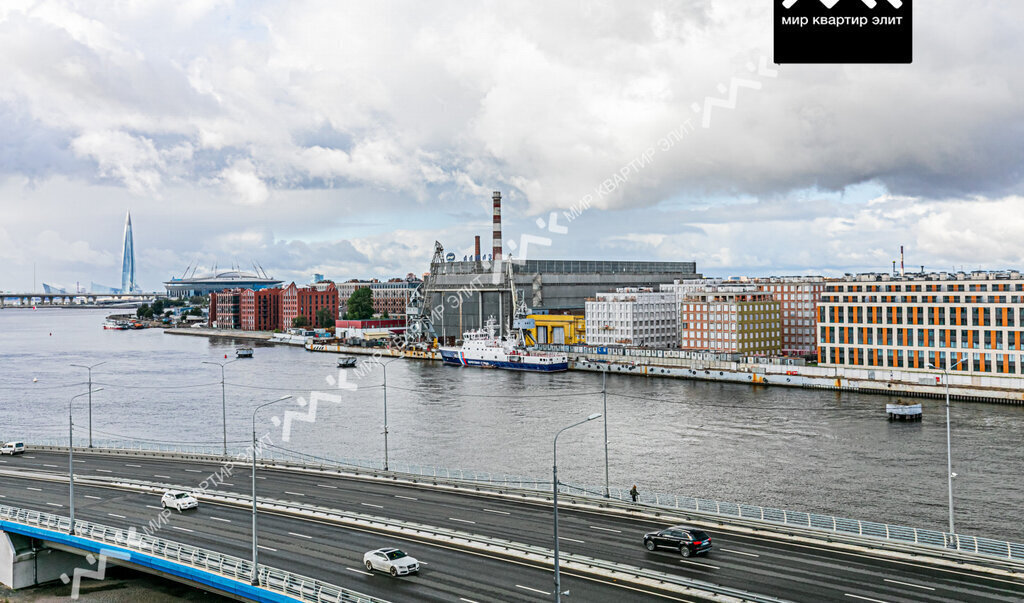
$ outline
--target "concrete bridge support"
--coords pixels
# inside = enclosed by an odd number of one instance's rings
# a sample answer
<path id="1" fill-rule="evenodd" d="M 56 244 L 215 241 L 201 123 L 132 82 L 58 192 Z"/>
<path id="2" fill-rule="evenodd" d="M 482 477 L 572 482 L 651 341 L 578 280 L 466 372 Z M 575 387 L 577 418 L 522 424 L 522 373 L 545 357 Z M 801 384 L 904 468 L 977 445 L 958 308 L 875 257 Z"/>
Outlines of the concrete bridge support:
<path id="1" fill-rule="evenodd" d="M 73 576 L 75 567 L 87 567 L 84 557 L 67 552 L 41 546 L 39 541 L 23 535 L 0 531 L 0 583 L 14 589 L 25 588 L 39 584 L 60 580 L 62 575 Z"/>

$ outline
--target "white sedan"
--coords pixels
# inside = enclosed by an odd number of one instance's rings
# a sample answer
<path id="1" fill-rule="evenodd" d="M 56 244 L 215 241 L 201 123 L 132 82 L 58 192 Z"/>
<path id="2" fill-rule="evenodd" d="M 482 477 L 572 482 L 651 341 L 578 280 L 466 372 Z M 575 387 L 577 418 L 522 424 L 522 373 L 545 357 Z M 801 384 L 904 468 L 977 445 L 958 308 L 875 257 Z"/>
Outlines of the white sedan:
<path id="1" fill-rule="evenodd" d="M 171 490 L 166 492 L 162 497 L 161 502 L 163 508 L 171 507 L 176 509 L 180 512 L 189 509 L 198 507 L 198 501 L 192 494 L 182 491 Z"/>
<path id="2" fill-rule="evenodd" d="M 364 554 L 364 564 L 369 571 L 377 570 L 389 572 L 393 576 L 404 575 L 419 572 L 419 564 L 417 560 L 399 549 L 391 548 L 381 548 Z"/>

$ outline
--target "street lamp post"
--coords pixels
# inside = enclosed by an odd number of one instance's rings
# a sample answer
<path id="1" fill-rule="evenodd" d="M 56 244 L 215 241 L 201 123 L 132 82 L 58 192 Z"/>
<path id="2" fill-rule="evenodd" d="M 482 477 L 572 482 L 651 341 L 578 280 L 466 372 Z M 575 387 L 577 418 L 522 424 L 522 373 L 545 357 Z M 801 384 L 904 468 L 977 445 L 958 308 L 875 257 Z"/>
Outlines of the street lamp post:
<path id="1" fill-rule="evenodd" d="M 947 468 L 948 496 L 949 526 L 949 533 L 955 535 L 953 493 L 952 482 L 953 476 L 951 458 L 951 438 L 950 415 L 950 403 L 949 376 L 947 368 L 941 368 L 944 375 L 946 404 Z M 969 359 L 965 357 L 950 367 L 952 370 Z M 929 364 L 929 367 L 934 369 L 939 368 Z"/>
<path id="2" fill-rule="evenodd" d="M 562 432 L 585 423 L 601 417 L 602 413 L 593 413 L 583 420 L 563 428 L 556 433 L 553 445 L 553 511 L 554 533 L 554 575 L 555 597 L 556 603 L 560 603 L 561 599 L 560 582 L 560 571 L 559 560 L 560 554 L 558 530 L 558 488 L 559 484 L 557 476 L 557 441 Z"/>
<path id="3" fill-rule="evenodd" d="M 292 398 L 289 394 L 258 406 L 253 410 L 252 419 L 252 467 L 251 471 L 252 477 L 252 558 L 251 585 L 255 586 L 259 586 L 258 573 L 258 550 L 257 517 L 256 476 L 256 464 L 257 442 L 256 435 L 255 420 L 257 411 L 265 407 Z"/>
<path id="4" fill-rule="evenodd" d="M 69 534 L 74 535 L 75 531 L 74 502 L 74 491 L 73 487 L 74 483 L 73 462 L 73 426 L 72 411 L 73 401 L 78 398 L 87 395 L 91 397 L 91 393 L 102 391 L 103 387 L 95 390 L 90 389 L 88 392 L 76 395 L 71 398 L 68 405 L 69 415 L 69 515 L 70 521 Z"/>
<path id="5" fill-rule="evenodd" d="M 92 419 L 91 396 L 92 387 L 91 374 L 91 370 L 96 367 L 106 363 L 108 361 L 104 361 L 90 366 L 86 365 L 72 364 L 70 366 L 88 369 L 88 387 L 90 392 L 89 397 L 88 424 L 88 447 L 93 448 L 92 431 Z"/>
<path id="6" fill-rule="evenodd" d="M 605 474 L 605 481 L 604 498 L 610 498 L 609 475 L 608 431 L 607 396 L 606 382 L 608 366 L 606 364 L 603 374 L 602 385 L 603 407 L 604 446 Z"/>
<path id="7" fill-rule="evenodd" d="M 224 368 L 226 365 L 236 361 L 239 359 L 234 359 L 224 363 L 208 361 L 201 362 L 204 364 L 218 365 L 221 369 L 222 401 L 222 414 L 223 436 L 223 456 L 227 456 L 226 422 L 226 404 L 225 381 L 225 377 Z"/>
<path id="8" fill-rule="evenodd" d="M 383 433 L 384 437 L 384 470 L 389 471 L 388 437 L 389 429 L 388 430 L 387 407 L 387 389 L 386 366 L 399 358 L 393 358 L 386 362 L 380 363 L 383 373 L 383 397 L 384 425 L 384 429 Z"/>

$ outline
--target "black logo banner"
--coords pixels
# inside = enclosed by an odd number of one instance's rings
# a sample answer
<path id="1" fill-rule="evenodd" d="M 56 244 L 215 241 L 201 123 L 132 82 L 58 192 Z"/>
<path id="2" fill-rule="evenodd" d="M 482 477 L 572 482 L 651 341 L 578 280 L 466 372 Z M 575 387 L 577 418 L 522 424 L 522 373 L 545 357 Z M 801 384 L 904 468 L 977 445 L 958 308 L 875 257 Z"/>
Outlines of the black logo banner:
<path id="1" fill-rule="evenodd" d="M 774 0 L 774 62 L 779 64 L 790 63 L 912 63 L 912 0 Z"/>

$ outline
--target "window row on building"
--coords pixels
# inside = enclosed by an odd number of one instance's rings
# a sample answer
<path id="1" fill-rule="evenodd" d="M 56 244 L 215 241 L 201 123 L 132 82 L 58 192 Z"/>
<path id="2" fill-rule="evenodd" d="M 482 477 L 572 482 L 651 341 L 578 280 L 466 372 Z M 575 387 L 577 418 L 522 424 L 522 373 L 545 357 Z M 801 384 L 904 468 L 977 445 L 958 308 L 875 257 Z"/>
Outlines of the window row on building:
<path id="1" fill-rule="evenodd" d="M 290 329 L 301 316 L 307 326 L 322 326 L 333 327 L 338 315 L 338 292 L 333 283 L 327 282 L 310 287 L 297 287 L 294 282 L 284 288 L 262 289 L 232 289 L 210 294 L 209 324 L 212 328 L 269 331 Z M 318 313 L 327 319 L 324 325 L 318 324 Z"/>

